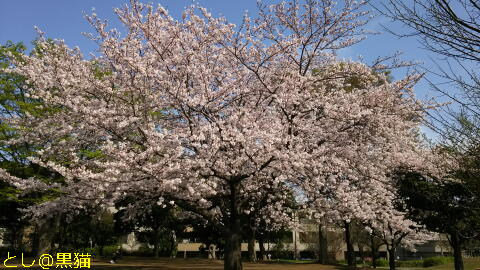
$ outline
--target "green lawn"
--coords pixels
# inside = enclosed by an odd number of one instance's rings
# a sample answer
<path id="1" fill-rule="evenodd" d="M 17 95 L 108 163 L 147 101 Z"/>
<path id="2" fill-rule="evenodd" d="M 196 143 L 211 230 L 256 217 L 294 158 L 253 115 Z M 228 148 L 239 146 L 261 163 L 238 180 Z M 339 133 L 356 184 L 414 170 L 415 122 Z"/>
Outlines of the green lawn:
<path id="1" fill-rule="evenodd" d="M 448 263 L 450 264 L 447 264 L 425 268 L 404 268 L 400 267 L 396 269 L 403 270 L 453 270 L 454 268 L 454 264 L 452 263 Z M 465 270 L 471 270 L 480 269 L 480 257 L 476 257 L 474 258 L 465 258 L 464 261 Z M 388 267 L 382 267 L 378 269 L 388 269 Z"/>
<path id="2" fill-rule="evenodd" d="M 474 258 L 465 258 L 464 261 L 465 270 L 471 270 L 480 269 L 480 257 L 476 257 Z M 425 268 L 423 269 L 434 270 L 449 270 L 454 269 L 453 263 L 449 263 L 449 264 L 444 265 Z"/>
<path id="3" fill-rule="evenodd" d="M 115 264 L 108 263 L 108 259 L 98 260 L 93 261 L 90 269 L 105 270 L 192 270 L 223 270 L 223 265 L 222 261 L 212 261 L 204 259 L 174 259 L 162 258 L 158 259 L 138 257 L 124 257 Z M 343 270 L 347 268 L 339 266 L 314 264 L 310 261 L 300 261 L 286 260 L 277 262 L 273 261 L 268 263 L 244 263 L 244 270 Z M 425 268 L 397 268 L 400 270 L 453 270 L 453 263 L 444 265 Z M 474 270 L 480 267 L 480 257 L 465 259 L 465 270 Z M 5 268 L 2 261 L 0 264 L 0 269 L 11 269 L 13 268 Z M 37 266 L 28 269 L 40 270 L 41 268 Z M 27 269 L 20 266 L 14 269 Z M 359 269 L 365 270 L 370 268 L 360 267 Z M 389 268 L 377 268 L 383 270 Z M 58 269 L 53 267 L 52 269 Z"/>

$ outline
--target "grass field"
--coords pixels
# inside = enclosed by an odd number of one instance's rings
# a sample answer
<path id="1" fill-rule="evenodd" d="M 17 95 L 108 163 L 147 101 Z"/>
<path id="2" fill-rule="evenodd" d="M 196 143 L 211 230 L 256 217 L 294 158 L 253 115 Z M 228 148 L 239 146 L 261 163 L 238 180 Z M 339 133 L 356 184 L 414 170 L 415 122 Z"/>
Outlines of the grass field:
<path id="1" fill-rule="evenodd" d="M 222 261 L 214 261 L 203 259 L 177 259 L 159 258 L 159 259 L 140 257 L 124 257 L 115 264 L 110 264 L 107 260 L 93 261 L 90 269 L 107 270 L 180 270 L 178 269 L 187 270 L 219 270 L 223 269 L 223 265 Z M 244 270 L 331 270 L 343 270 L 346 268 L 339 266 L 327 265 L 323 265 L 312 263 L 288 263 L 284 262 L 280 263 L 271 262 L 267 263 L 252 263 L 244 262 Z M 453 264 L 448 264 L 444 265 L 427 268 L 397 268 L 400 270 L 453 270 Z M 465 260 L 465 270 L 474 270 L 480 267 L 480 258 L 469 258 Z M 17 268 L 7 268 L 10 269 L 41 269 L 40 267 L 24 268 L 21 265 Z M 2 262 L 0 262 L 0 269 L 6 269 Z M 383 270 L 389 268 L 378 268 Z M 54 266 L 49 269 L 56 269 Z"/>
<path id="2" fill-rule="evenodd" d="M 121 260 L 116 264 L 110 264 L 107 262 L 95 262 L 92 267 L 92 269 L 106 270 L 132 270 L 136 269 L 147 270 L 171 270 L 182 269 L 187 270 L 191 269 L 214 270 L 219 270 L 223 269 L 223 262 L 219 260 L 218 261 L 214 261 L 202 259 L 172 259 L 162 258 L 158 259 L 148 258 L 140 258 L 128 257 Z M 279 263 L 272 262 L 268 263 L 252 263 L 244 262 L 244 270 L 287 270 L 291 269 L 298 270 L 339 270 L 343 268 L 329 265 L 309 264 L 304 263 L 300 264 L 286 263 L 285 262 Z"/>
<path id="3" fill-rule="evenodd" d="M 471 270 L 480 269 L 480 257 L 475 257 L 477 258 L 465 258 L 464 261 L 464 266 L 465 270 Z M 416 269 L 433 270 L 452 270 L 455 268 L 454 267 L 453 263 L 450 263 L 448 264 L 437 266 L 426 268 L 418 268 Z"/>
<path id="4" fill-rule="evenodd" d="M 475 257 L 477 258 L 465 258 L 464 261 L 464 269 L 467 270 L 471 270 L 480 269 L 480 257 Z M 454 267 L 453 263 L 445 264 L 445 265 L 434 266 L 426 268 L 396 268 L 399 270 L 452 270 L 455 268 Z M 385 270 L 383 269 L 388 269 L 388 267 L 384 267 L 380 268 L 377 269 Z"/>

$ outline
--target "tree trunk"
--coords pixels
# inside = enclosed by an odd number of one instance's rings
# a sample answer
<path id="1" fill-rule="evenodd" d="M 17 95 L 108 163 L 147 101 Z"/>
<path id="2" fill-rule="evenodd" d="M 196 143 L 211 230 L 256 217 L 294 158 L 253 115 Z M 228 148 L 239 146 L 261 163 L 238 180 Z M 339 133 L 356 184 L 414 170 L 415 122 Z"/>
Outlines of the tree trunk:
<path id="1" fill-rule="evenodd" d="M 261 234 L 258 236 L 259 250 L 259 260 L 265 261 L 266 259 L 266 255 L 264 243 L 264 236 L 265 235 Z"/>
<path id="2" fill-rule="evenodd" d="M 347 246 L 347 263 L 349 267 L 355 267 L 356 264 L 355 259 L 355 254 L 352 237 L 351 234 L 351 224 L 348 222 L 344 221 L 345 231 L 345 239 Z"/>
<path id="3" fill-rule="evenodd" d="M 364 264 L 365 262 L 365 258 L 364 254 L 363 245 L 361 245 L 358 243 L 357 243 L 358 245 L 359 255 L 361 259 L 361 263 Z"/>
<path id="4" fill-rule="evenodd" d="M 15 253 L 16 252 L 19 250 L 20 250 L 18 246 L 18 242 L 19 232 L 22 230 L 18 228 L 13 228 L 15 229 L 10 229 L 9 241 L 12 249 Z"/>
<path id="5" fill-rule="evenodd" d="M 372 263 L 372 267 L 374 268 L 378 267 L 376 266 L 376 262 L 378 251 L 377 245 L 375 245 L 374 238 L 373 234 L 372 236 L 371 234 L 371 249 Z"/>
<path id="6" fill-rule="evenodd" d="M 249 236 L 248 243 L 248 248 L 249 258 L 250 262 L 255 262 L 256 260 L 255 242 L 255 230 L 251 230 L 251 232 Z"/>
<path id="7" fill-rule="evenodd" d="M 57 230 L 59 223 L 59 218 L 58 216 L 54 219 L 48 219 L 44 221 L 40 221 L 38 225 L 38 233 L 36 241 L 35 253 L 37 257 L 41 256 L 43 254 L 47 254 L 51 251 L 52 245 L 52 240 Z"/>
<path id="8" fill-rule="evenodd" d="M 153 242 L 154 248 L 154 256 L 155 258 L 159 258 L 160 248 L 160 243 L 159 239 L 160 235 L 160 229 L 158 228 L 154 228 L 153 234 L 154 236 Z"/>
<path id="9" fill-rule="evenodd" d="M 154 256 L 155 258 L 159 258 L 159 248 L 158 239 L 155 239 L 154 242 Z"/>
<path id="10" fill-rule="evenodd" d="M 241 242 L 242 238 L 241 233 L 241 223 L 239 209 L 239 181 L 232 178 L 230 184 L 230 215 L 228 224 L 228 228 L 225 229 L 225 243 L 224 266 L 224 270 L 242 270 L 241 253 Z"/>
<path id="11" fill-rule="evenodd" d="M 175 258 L 176 258 L 177 252 L 177 241 L 176 234 L 174 230 L 172 230 L 172 236 L 171 234 L 172 240 L 170 248 L 170 257 Z"/>
<path id="12" fill-rule="evenodd" d="M 389 255 L 389 269 L 391 270 L 395 270 L 396 265 L 395 264 L 395 247 L 391 246 L 393 247 L 389 248 L 387 246 L 387 250 Z"/>
<path id="13" fill-rule="evenodd" d="M 233 224 L 231 224 L 229 229 L 227 230 L 225 238 L 226 242 L 225 245 L 224 266 L 224 270 L 242 270 L 241 253 L 241 242 L 240 223 L 239 219 Z"/>
<path id="14" fill-rule="evenodd" d="M 39 244 L 39 229 L 37 224 L 34 224 L 34 230 L 32 235 L 31 246 L 31 255 L 34 256 L 36 255 L 38 250 Z"/>
<path id="15" fill-rule="evenodd" d="M 293 235 L 293 241 L 294 247 L 293 260 L 298 260 L 298 249 L 297 245 L 298 241 L 298 234 L 296 230 L 294 230 L 292 231 Z"/>
<path id="16" fill-rule="evenodd" d="M 326 264 L 328 261 L 328 247 L 327 236 L 326 232 L 322 227 L 323 224 L 319 224 L 318 230 L 319 238 L 319 263 L 322 264 Z"/>
<path id="17" fill-rule="evenodd" d="M 459 236 L 457 232 L 454 232 L 450 234 L 451 239 L 451 243 L 453 251 L 454 263 L 455 270 L 463 270 L 464 268 L 463 260 L 462 255 L 462 244 Z"/>

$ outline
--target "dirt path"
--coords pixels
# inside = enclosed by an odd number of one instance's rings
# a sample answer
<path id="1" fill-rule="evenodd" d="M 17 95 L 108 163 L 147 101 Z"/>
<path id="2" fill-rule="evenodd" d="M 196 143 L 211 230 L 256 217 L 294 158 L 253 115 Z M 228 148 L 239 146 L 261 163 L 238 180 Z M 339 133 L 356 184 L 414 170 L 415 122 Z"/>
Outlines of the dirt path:
<path id="1" fill-rule="evenodd" d="M 115 264 L 110 264 L 107 259 L 96 261 L 97 260 L 92 261 L 90 269 L 103 270 L 181 270 L 223 270 L 223 262 L 219 260 L 214 261 L 203 259 L 179 259 L 159 258 L 159 259 L 140 257 L 123 257 Z M 265 263 L 252 263 L 244 262 L 244 270 L 341 270 L 337 267 L 328 265 L 312 264 L 287 264 Z M 16 268 L 6 268 L 3 264 L 3 259 L 0 263 L 0 269 L 41 269 L 36 262 L 32 268 L 24 268 L 20 265 Z M 49 269 L 60 269 L 53 266 Z M 82 269 L 89 269 L 87 268 L 79 268 Z M 28 262 L 32 261 L 30 258 Z"/>

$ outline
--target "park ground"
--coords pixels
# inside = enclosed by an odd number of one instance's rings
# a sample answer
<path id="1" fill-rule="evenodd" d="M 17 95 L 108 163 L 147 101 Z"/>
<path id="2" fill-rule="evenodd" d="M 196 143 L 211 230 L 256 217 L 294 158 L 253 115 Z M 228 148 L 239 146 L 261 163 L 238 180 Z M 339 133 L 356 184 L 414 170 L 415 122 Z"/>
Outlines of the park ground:
<path id="1" fill-rule="evenodd" d="M 105 270 L 180 270 L 219 270 L 223 269 L 223 265 L 222 261 L 213 261 L 202 259 L 177 259 L 159 258 L 159 259 L 140 257 L 124 257 L 116 264 L 110 264 L 107 260 L 93 261 L 90 269 Z M 275 262 L 265 263 L 252 263 L 244 262 L 244 270 L 345 270 L 346 266 L 336 265 L 323 265 L 312 263 L 279 263 Z M 480 257 L 475 258 L 465 258 L 465 270 L 471 270 L 480 269 Z M 447 264 L 443 265 L 426 268 L 398 268 L 398 270 L 450 270 L 454 269 L 453 264 Z M 10 269 L 41 269 L 40 267 L 24 268 L 20 266 L 17 268 L 7 268 Z M 2 262 L 0 269 L 6 269 Z M 366 267 L 358 269 L 370 269 Z M 383 270 L 389 268 L 377 268 Z M 54 267 L 50 269 L 56 269 Z"/>

